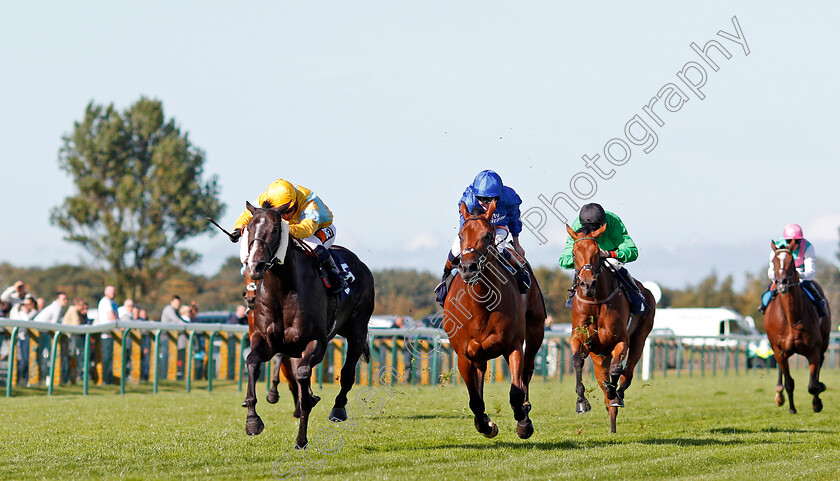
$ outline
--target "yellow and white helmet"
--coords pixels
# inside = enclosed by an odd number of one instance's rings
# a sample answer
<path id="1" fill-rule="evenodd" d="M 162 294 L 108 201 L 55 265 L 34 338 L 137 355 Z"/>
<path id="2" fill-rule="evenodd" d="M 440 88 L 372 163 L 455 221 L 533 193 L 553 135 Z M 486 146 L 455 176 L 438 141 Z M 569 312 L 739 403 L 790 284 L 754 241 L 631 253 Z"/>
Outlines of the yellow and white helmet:
<path id="1" fill-rule="evenodd" d="M 294 208 L 294 205 L 297 198 L 297 189 L 293 184 L 283 179 L 278 179 L 269 185 L 264 195 L 266 199 L 270 199 L 273 207 L 279 207 L 289 203 L 289 208 Z"/>

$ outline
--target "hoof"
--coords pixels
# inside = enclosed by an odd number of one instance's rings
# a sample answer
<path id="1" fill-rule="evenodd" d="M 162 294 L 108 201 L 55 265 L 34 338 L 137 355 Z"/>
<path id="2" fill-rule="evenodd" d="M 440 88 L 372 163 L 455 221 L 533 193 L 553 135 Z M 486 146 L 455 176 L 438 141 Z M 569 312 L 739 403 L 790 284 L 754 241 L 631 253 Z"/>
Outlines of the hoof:
<path id="1" fill-rule="evenodd" d="M 246 401 L 243 401 L 241 404 L 241 406 L 247 408 L 247 405 Z"/>
<path id="2" fill-rule="evenodd" d="M 277 403 L 279 400 L 279 395 L 277 391 L 275 390 L 271 390 L 267 392 L 266 400 L 268 403 L 273 404 Z"/>
<path id="3" fill-rule="evenodd" d="M 490 425 L 491 429 L 490 433 L 485 434 L 481 433 L 487 438 L 493 438 L 497 435 L 499 431 L 498 427 L 494 422 L 490 421 Z"/>
<path id="4" fill-rule="evenodd" d="M 797 412 L 795 408 L 791 408 L 790 410 L 789 408 L 789 414 L 797 414 Z"/>
<path id="5" fill-rule="evenodd" d="M 774 399 L 777 406 L 781 406 L 784 405 L 785 401 L 785 400 L 784 396 L 780 393 L 777 393 Z"/>
<path id="6" fill-rule="evenodd" d="M 588 400 L 578 401 L 576 408 L 576 412 L 579 414 L 590 411 L 591 410 L 591 406 Z"/>
<path id="7" fill-rule="evenodd" d="M 812 404 L 813 410 L 816 413 L 821 412 L 823 408 L 823 404 L 821 400 L 819 399 L 815 399 Z"/>
<path id="8" fill-rule="evenodd" d="M 623 398 L 619 397 L 617 397 L 610 401 L 610 407 L 624 407 L 624 403 Z"/>
<path id="9" fill-rule="evenodd" d="M 297 406 L 293 413 L 293 418 L 298 419 L 300 419 L 301 415 L 300 408 L 298 407 Z"/>
<path id="10" fill-rule="evenodd" d="M 331 411 L 329 418 L 331 422 L 342 422 L 347 420 L 347 413 L 345 408 L 334 407 Z"/>
<path id="11" fill-rule="evenodd" d="M 534 432 L 534 427 L 532 421 L 527 417 L 526 419 L 517 423 L 516 434 L 522 439 L 528 439 Z"/>
<path id="12" fill-rule="evenodd" d="M 311 411 L 311 408 L 318 404 L 318 402 L 322 399 L 318 396 L 313 394 L 312 399 L 312 403 L 310 409 Z"/>
<path id="13" fill-rule="evenodd" d="M 295 450 L 306 450 L 308 447 L 308 441 L 307 443 L 305 439 L 303 444 L 301 444 L 298 442 L 297 441 L 294 447 Z"/>
<path id="14" fill-rule="evenodd" d="M 252 418 L 249 417 L 246 421 L 246 434 L 250 436 L 259 435 L 264 429 L 264 424 L 261 420 L 259 416 L 256 416 Z"/>

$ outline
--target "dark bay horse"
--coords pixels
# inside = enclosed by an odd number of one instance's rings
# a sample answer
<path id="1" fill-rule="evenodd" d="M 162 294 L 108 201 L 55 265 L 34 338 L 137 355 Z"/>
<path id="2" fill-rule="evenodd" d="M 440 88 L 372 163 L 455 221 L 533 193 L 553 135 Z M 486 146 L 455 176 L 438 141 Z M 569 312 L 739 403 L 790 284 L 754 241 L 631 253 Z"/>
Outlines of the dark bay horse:
<path id="1" fill-rule="evenodd" d="M 338 334 L 346 339 L 348 347 L 340 378 L 341 388 L 329 417 L 336 422 L 347 420 L 347 395 L 355 381 L 355 367 L 362 353 L 369 362 L 369 349 L 367 344 L 368 322 L 374 307 L 374 286 L 372 273 L 352 252 L 341 247 L 333 247 L 355 277 L 348 295 L 329 296 L 324 288 L 317 267 L 317 260 L 295 247 L 296 242 L 290 242 L 288 225 L 280 218 L 289 205 L 276 208 L 258 208 L 246 203 L 253 216 L 247 227 L 249 243 L 246 270 L 251 279 L 257 281 L 252 331 L 250 335 L 251 351 L 246 360 L 249 378 L 245 404 L 247 408 L 246 434 L 259 435 L 265 426 L 256 412 L 255 384 L 259 376 L 260 365 L 279 353 L 290 359 L 291 374 L 297 385 L 296 405 L 300 411 L 299 431 L 295 446 L 300 449 L 307 446 L 307 428 L 310 411 L 320 399 L 311 392 L 311 370 L 323 359 L 328 341 Z"/>
<path id="2" fill-rule="evenodd" d="M 827 388 L 818 378 L 829 342 L 831 320 L 828 306 L 826 316 L 820 319 L 815 306 L 809 301 L 800 284 L 798 273 L 790 246 L 778 248 L 775 243 L 771 242 L 773 252 L 774 278 L 777 294 L 769 303 L 764 315 L 764 326 L 778 365 L 778 376 L 775 399 L 777 406 L 782 406 L 785 401 L 782 391 L 782 380 L 784 376 L 784 388 L 787 392 L 789 400 L 789 413 L 796 413 L 793 399 L 794 381 L 790 374 L 788 359 L 795 354 L 800 354 L 808 359 L 810 374 L 808 392 L 813 395 L 812 405 L 814 412 L 821 412 L 823 405 L 818 395 Z"/>
<path id="3" fill-rule="evenodd" d="M 583 365 L 588 355 L 594 363 L 596 378 L 604 393 L 606 407 L 610 417 L 610 431 L 615 434 L 618 408 L 624 406 L 624 395 L 632 380 L 634 369 L 642 355 L 644 343 L 653 326 L 655 311 L 655 301 L 653 295 L 636 280 L 637 286 L 642 292 L 649 307 L 642 313 L 633 316 L 628 326 L 627 320 L 630 316 L 630 304 L 620 286 L 619 281 L 601 257 L 597 239 L 606 230 L 606 225 L 590 233 L 576 232 L 567 225 L 567 231 L 574 241 L 573 250 L 577 288 L 572 305 L 573 328 L 570 340 L 576 377 L 577 406 L 575 411 L 582 413 L 590 410 L 591 406 L 586 398 L 582 378 Z"/>
<path id="4" fill-rule="evenodd" d="M 466 219 L 459 233 L 461 248 L 460 274 L 454 277 L 444 305 L 444 321 L 451 345 L 458 356 L 458 368 L 468 389 L 476 429 L 489 439 L 497 435 L 498 427 L 485 412 L 483 388 L 488 361 L 503 355 L 509 366 L 511 377 L 510 402 L 517 425 L 517 435 L 524 439 L 530 437 L 535 429 L 528 415 L 531 407 L 528 395 L 529 384 L 534 371 L 534 359 L 542 344 L 544 332 L 545 309 L 540 288 L 532 273 L 532 285 L 527 295 L 520 294 L 515 279 L 506 266 L 495 245 L 495 228 L 490 221 L 496 206 L 494 201 L 483 215 L 472 216 L 467 212 L 465 204 L 461 203 L 461 215 Z"/>

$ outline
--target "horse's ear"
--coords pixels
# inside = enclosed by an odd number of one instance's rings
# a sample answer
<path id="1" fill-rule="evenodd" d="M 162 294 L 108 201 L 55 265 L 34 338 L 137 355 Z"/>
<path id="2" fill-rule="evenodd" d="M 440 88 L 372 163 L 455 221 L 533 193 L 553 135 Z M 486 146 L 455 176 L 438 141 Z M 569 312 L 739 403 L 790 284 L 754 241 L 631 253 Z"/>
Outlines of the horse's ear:
<path id="1" fill-rule="evenodd" d="M 569 235 L 576 241 L 579 236 L 579 234 L 567 224 L 566 225 L 566 229 Z"/>
<path id="2" fill-rule="evenodd" d="M 775 252 L 777 249 L 775 241 L 771 240 L 771 250 Z"/>
<path id="3" fill-rule="evenodd" d="M 463 201 L 460 205 L 460 212 L 462 217 L 466 220 L 470 215 L 464 202 Z"/>
<path id="4" fill-rule="evenodd" d="M 496 200 L 493 200 L 489 206 L 488 207 L 486 212 L 483 217 L 489 220 L 493 217 L 492 216 L 496 209 Z"/>
<path id="5" fill-rule="evenodd" d="M 606 222 L 605 224 L 601 226 L 601 227 L 590 234 L 590 236 L 597 239 L 600 236 L 604 233 L 607 227 L 607 226 Z"/>
<path id="6" fill-rule="evenodd" d="M 254 206 L 248 201 L 246 201 L 246 208 L 252 215 L 255 214 L 257 208 Z"/>
<path id="7" fill-rule="evenodd" d="M 292 202 L 291 201 L 274 209 L 275 210 L 282 216 L 289 208 Z"/>

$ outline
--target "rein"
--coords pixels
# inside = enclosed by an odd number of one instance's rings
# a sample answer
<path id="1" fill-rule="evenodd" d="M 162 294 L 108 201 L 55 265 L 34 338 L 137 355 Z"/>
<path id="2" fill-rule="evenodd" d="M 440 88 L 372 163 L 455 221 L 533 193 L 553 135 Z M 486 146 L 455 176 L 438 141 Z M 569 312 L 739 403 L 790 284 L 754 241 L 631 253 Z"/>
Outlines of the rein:
<path id="1" fill-rule="evenodd" d="M 617 284 L 615 288 L 609 296 L 601 300 L 590 301 L 580 296 L 577 296 L 578 300 L 579 301 L 585 304 L 596 305 L 605 303 L 609 301 L 619 293 L 620 288 Z"/>

